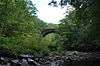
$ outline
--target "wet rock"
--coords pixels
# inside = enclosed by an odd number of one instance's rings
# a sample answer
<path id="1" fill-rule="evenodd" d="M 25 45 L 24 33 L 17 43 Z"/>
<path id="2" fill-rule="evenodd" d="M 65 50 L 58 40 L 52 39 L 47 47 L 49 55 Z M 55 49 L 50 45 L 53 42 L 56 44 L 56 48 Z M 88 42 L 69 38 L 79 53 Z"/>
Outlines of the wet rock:
<path id="1" fill-rule="evenodd" d="M 22 59 L 22 61 L 21 66 L 29 66 L 29 65 L 26 59 Z"/>

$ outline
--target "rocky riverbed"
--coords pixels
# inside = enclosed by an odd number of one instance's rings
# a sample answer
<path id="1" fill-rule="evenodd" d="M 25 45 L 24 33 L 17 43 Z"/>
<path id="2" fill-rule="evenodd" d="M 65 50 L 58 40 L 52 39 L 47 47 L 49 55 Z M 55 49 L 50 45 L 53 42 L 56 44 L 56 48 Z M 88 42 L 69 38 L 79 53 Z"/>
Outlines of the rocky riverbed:
<path id="1" fill-rule="evenodd" d="M 16 66 L 64 66 L 68 65 L 69 66 L 73 65 L 74 66 L 76 64 L 83 64 L 81 66 L 85 64 L 88 64 L 86 65 L 90 64 L 94 66 L 97 66 L 92 64 L 96 64 L 100 63 L 100 52 L 82 52 L 72 51 L 68 51 L 66 52 L 62 53 L 64 54 L 56 53 L 51 53 L 47 56 L 43 56 L 39 57 L 38 56 L 36 57 L 28 55 L 24 55 L 24 58 L 23 56 L 20 58 L 15 58 L 17 59 L 12 58 L 4 57 L 1 56 L 1 59 L 2 63 L 0 64 L 6 64 L 6 65 L 7 66 L 7 64 L 8 63 L 10 63 L 15 65 Z M 14 65 L 10 65 L 8 64 L 9 66 L 13 66 Z"/>

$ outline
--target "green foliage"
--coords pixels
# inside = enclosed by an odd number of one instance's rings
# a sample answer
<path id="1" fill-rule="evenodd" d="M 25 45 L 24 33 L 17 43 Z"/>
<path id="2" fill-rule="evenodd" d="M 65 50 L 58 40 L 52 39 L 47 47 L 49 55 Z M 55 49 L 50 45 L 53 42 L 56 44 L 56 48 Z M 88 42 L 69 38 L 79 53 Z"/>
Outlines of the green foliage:
<path id="1" fill-rule="evenodd" d="M 49 51 L 56 51 L 54 52 L 58 51 L 62 51 L 63 49 L 60 39 L 62 39 L 60 38 L 62 37 L 57 34 L 52 33 L 48 35 L 43 38 L 41 42 L 42 44 L 42 46 L 40 46 Z"/>
<path id="2" fill-rule="evenodd" d="M 54 36 L 56 36 L 51 34 L 49 37 L 49 35 L 44 38 L 41 35 L 41 30 L 42 30 L 48 27 L 49 28 L 53 27 L 54 29 L 55 27 L 55 25 L 51 24 L 50 25 L 45 23 L 36 17 L 36 14 L 37 10 L 35 6 L 35 5 L 32 4 L 31 0 L 0 0 L 0 48 L 4 48 L 5 48 L 5 51 L 7 50 L 9 55 L 9 53 L 16 55 L 25 54 L 30 54 L 39 55 L 37 54 L 41 55 L 49 53 L 51 51 L 51 47 L 49 50 L 48 46 L 52 45 L 51 46 L 56 48 L 58 47 L 58 43 L 57 45 L 59 39 L 56 40 Z M 55 51 L 57 50 L 53 48 Z M 1 49 L 3 50 L 4 50 L 4 49 Z"/>
<path id="3" fill-rule="evenodd" d="M 73 6 L 75 7 L 75 10 L 70 13 L 65 19 L 61 20 L 62 23 L 58 25 L 52 24 L 47 24 L 45 23 L 41 20 L 36 17 L 36 14 L 37 10 L 34 4 L 33 5 L 31 0 L 0 0 L 0 48 L 6 48 L 5 49 L 6 52 L 6 49 L 8 53 L 11 53 L 16 55 L 25 54 L 43 55 L 53 51 L 58 52 L 59 52 L 63 51 L 63 47 L 65 47 L 65 49 L 70 50 L 84 50 L 88 51 L 97 50 L 100 48 L 100 33 L 99 28 L 100 23 L 96 20 L 99 20 L 99 18 L 96 18 L 96 4 L 94 0 L 82 0 L 84 1 L 75 0 L 61 1 L 64 3 L 68 2 Z M 56 34 L 53 33 L 48 35 L 44 37 L 42 37 L 41 32 L 43 29 L 47 29 L 45 28 L 52 29 L 59 29 L 60 31 L 60 35 Z M 61 5 L 65 5 L 67 4 L 63 4 Z M 63 43 L 63 46 L 62 45 Z"/>
<path id="4" fill-rule="evenodd" d="M 58 24 L 56 24 L 48 23 L 46 28 L 51 29 L 58 29 L 59 25 L 58 27 Z"/>
<path id="5" fill-rule="evenodd" d="M 39 40 L 41 39 L 39 34 L 40 32 L 39 28 L 40 29 L 41 28 L 36 21 L 37 20 L 39 21 L 35 15 L 36 13 L 36 8 L 32 4 L 30 0 L 24 1 L 26 0 L 2 0 L 2 1 L 0 0 L 0 18 L 1 16 L 0 21 L 0 47 L 3 47 L 10 50 L 8 51 L 10 52 L 17 55 L 21 54 L 30 53 L 34 54 L 35 51 L 38 51 L 39 47 Z"/>
<path id="6" fill-rule="evenodd" d="M 100 25 L 98 22 L 97 20 L 96 22 L 96 2 L 93 0 L 91 1 L 87 0 L 85 3 L 85 0 L 84 0 L 80 3 L 82 4 L 81 8 L 79 4 L 78 6 L 79 8 L 74 7 L 77 8 L 73 11 L 67 16 L 65 17 L 67 18 L 63 19 L 61 24 L 60 25 L 60 29 L 62 37 L 63 35 L 64 40 L 63 40 L 65 48 L 69 50 L 73 50 L 88 51 L 92 51 L 99 50 L 100 46 L 99 43 L 100 39 L 100 35 L 99 35 L 100 33 L 98 28 L 100 27 L 97 25 Z M 79 1 L 73 0 L 72 4 L 71 5 L 75 6 L 74 3 L 79 3 Z"/>

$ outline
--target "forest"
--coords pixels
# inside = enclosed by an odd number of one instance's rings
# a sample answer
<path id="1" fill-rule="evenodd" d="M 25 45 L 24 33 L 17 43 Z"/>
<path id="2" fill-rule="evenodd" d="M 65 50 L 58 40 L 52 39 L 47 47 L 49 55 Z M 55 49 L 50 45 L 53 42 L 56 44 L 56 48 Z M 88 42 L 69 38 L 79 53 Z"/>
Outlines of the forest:
<path id="1" fill-rule="evenodd" d="M 99 26 L 100 28 L 99 15 L 100 15 L 99 10 L 100 12 L 98 5 L 99 7 L 99 1 L 97 4 L 96 0 L 61 0 L 59 5 L 62 7 L 67 5 L 68 2 L 72 7 L 76 8 L 72 11 L 70 11 L 70 13 L 63 19 L 59 21 L 62 23 L 58 24 L 47 23 L 41 20 L 37 17 L 37 11 L 38 13 L 37 7 L 33 4 L 31 0 L 0 0 L 0 56 L 14 57 L 18 57 L 23 54 L 28 54 L 32 55 L 36 57 L 52 55 L 52 54 L 56 54 L 61 55 L 68 51 L 82 52 L 99 52 L 100 50 L 100 33 Z M 50 28 L 51 29 L 53 29 L 57 31 L 52 31 L 49 33 L 45 34 L 45 36 L 43 36 L 43 30 L 44 30 L 47 29 L 48 32 Z M 54 5 L 53 7 L 57 6 L 56 1 L 52 0 L 51 1 L 48 5 Z"/>

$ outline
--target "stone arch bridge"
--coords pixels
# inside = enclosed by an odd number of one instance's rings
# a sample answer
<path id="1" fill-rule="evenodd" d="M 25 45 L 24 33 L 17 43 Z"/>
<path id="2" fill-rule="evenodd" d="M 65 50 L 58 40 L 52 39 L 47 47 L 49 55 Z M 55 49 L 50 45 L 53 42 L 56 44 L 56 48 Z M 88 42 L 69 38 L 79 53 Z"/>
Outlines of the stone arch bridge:
<path id="1" fill-rule="evenodd" d="M 51 33 L 55 33 L 60 34 L 60 31 L 57 29 L 44 29 L 41 31 L 41 35 L 44 37 L 49 34 Z"/>

